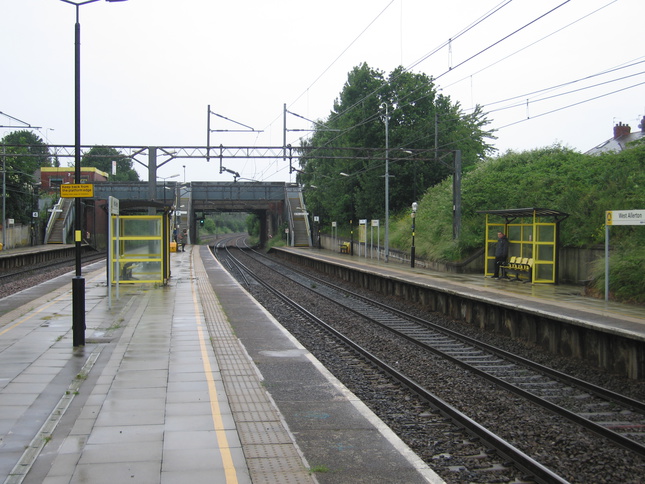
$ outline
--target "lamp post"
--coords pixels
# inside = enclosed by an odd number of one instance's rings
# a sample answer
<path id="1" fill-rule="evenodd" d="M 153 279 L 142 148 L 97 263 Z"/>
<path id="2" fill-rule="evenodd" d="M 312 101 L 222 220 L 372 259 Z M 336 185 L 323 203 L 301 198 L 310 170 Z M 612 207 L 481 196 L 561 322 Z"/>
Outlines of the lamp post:
<path id="1" fill-rule="evenodd" d="M 72 284 L 73 312 L 73 347 L 85 346 L 85 282 L 82 276 L 81 263 L 81 244 L 82 238 L 81 215 L 81 198 L 75 197 L 75 215 L 74 232 L 76 263 L 76 269 Z M 75 184 L 81 184 L 81 162 L 80 158 L 81 134 L 80 85 L 80 31 L 79 10 L 80 6 L 98 1 L 100 0 L 86 0 L 78 2 L 70 0 L 60 0 L 64 2 L 75 6 L 76 11 L 75 34 Z M 126 0 L 106 0 L 110 2 L 124 1 Z"/>
<path id="2" fill-rule="evenodd" d="M 175 174 L 167 177 L 163 177 L 159 176 L 156 178 L 159 178 L 163 180 L 163 195 L 164 205 L 165 207 L 166 201 L 166 180 L 171 178 L 175 178 L 180 176 L 180 174 Z"/>
<path id="3" fill-rule="evenodd" d="M 461 222 L 461 185 L 462 169 L 461 150 L 454 150 L 453 173 L 453 239 L 457 240 L 460 238 Z"/>
<path id="4" fill-rule="evenodd" d="M 6 225 L 6 148 L 3 142 L 2 151 L 2 174 L 3 178 L 2 183 L 2 225 L 3 229 L 2 242 L 2 249 L 6 251 L 6 234 L 7 230 Z"/>
<path id="5" fill-rule="evenodd" d="M 411 267 L 414 268 L 415 266 L 415 224 L 416 214 L 418 206 L 418 202 L 412 202 L 412 211 L 411 215 L 412 221 L 412 233 L 411 256 Z"/>
<path id="6" fill-rule="evenodd" d="M 387 102 L 382 104 L 385 109 L 385 144 L 386 142 L 385 163 L 385 239 L 384 243 L 385 245 L 384 260 L 387 264 L 389 260 L 389 115 Z"/>

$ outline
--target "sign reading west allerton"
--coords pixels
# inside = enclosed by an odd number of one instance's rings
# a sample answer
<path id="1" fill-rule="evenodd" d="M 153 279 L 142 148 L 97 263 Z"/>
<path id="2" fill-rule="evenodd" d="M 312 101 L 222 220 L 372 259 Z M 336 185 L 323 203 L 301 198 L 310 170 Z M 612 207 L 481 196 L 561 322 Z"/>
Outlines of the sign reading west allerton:
<path id="1" fill-rule="evenodd" d="M 645 225 L 645 210 L 615 210 L 606 212 L 606 225 Z"/>

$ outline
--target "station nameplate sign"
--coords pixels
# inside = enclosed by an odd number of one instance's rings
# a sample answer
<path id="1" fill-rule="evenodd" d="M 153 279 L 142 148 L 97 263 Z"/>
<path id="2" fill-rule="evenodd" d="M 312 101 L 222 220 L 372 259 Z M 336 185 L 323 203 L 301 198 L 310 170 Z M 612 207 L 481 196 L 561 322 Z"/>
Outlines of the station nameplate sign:
<path id="1" fill-rule="evenodd" d="M 66 198 L 90 198 L 94 196 L 94 184 L 64 184 L 60 186 L 60 193 L 61 197 Z"/>
<path id="2" fill-rule="evenodd" d="M 645 225 L 645 210 L 615 210 L 606 212 L 606 225 Z"/>

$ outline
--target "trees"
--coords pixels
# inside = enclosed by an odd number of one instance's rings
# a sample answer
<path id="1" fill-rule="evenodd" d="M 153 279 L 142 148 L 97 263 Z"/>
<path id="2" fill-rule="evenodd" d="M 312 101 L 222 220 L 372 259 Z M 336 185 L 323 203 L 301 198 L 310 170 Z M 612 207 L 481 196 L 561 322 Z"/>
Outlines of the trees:
<path id="1" fill-rule="evenodd" d="M 113 148 L 105 146 L 94 146 L 82 157 L 81 166 L 94 167 L 109 174 L 109 181 L 140 181 L 138 174 L 133 168 L 133 163 L 131 159 L 123 155 L 117 150 Z M 112 167 L 114 161 L 116 164 L 116 173 L 112 175 Z"/>
<path id="2" fill-rule="evenodd" d="M 36 189 L 39 184 L 34 175 L 41 166 L 51 166 L 51 160 L 48 148 L 41 138 L 30 131 L 20 130 L 7 134 L 2 140 L 2 145 L 0 155 L 4 160 L 3 166 L 5 170 L 5 188 L 6 194 L 5 207 L 7 218 L 12 218 L 19 223 L 26 224 L 31 223 L 31 217 L 36 205 Z"/>
<path id="3" fill-rule="evenodd" d="M 313 136 L 301 144 L 299 182 L 308 188 L 305 192 L 308 209 L 328 220 L 347 220 L 361 218 L 380 218 L 384 215 L 385 117 L 384 103 L 388 108 L 390 206 L 393 213 L 407 207 L 429 187 L 438 183 L 450 174 L 451 157 L 443 164 L 440 158 L 452 150 L 461 149 L 464 170 L 468 170 L 493 149 L 485 140 L 493 135 L 484 129 L 488 122 L 479 107 L 466 116 L 458 103 L 452 103 L 449 97 L 439 93 L 430 77 L 405 71 L 401 66 L 386 77 L 384 72 L 373 69 L 364 63 L 351 71 L 344 86 L 327 119 L 317 124 Z"/>

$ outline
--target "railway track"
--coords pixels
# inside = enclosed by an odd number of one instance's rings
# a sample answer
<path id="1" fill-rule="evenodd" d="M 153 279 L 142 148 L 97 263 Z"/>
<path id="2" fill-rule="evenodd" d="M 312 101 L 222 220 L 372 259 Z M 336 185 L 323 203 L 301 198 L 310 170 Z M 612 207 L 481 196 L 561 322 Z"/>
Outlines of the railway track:
<path id="1" fill-rule="evenodd" d="M 605 389 L 475 340 L 464 335 L 453 332 L 430 322 L 332 284 L 312 275 L 286 268 L 274 261 L 269 261 L 272 267 L 302 286 L 364 317 L 397 335 L 406 338 L 424 350 L 431 351 L 471 372 L 489 380 L 495 384 L 547 409 L 645 458 L 645 403 Z M 312 289 L 312 280 L 317 285 Z M 298 276 L 290 276 L 289 272 Z"/>
<path id="2" fill-rule="evenodd" d="M 448 404 L 359 344 L 347 337 L 269 284 L 254 276 L 253 272 L 228 251 L 228 255 L 225 259 L 226 265 L 243 276 L 246 284 L 256 283 L 261 285 L 284 303 L 311 322 L 319 338 L 334 338 L 334 351 L 344 359 L 346 365 L 350 366 L 361 375 L 361 380 L 369 382 L 373 392 L 380 393 L 386 391 L 397 393 L 413 394 L 429 405 L 430 410 L 421 410 L 425 417 L 425 424 L 440 428 L 444 436 L 460 442 L 464 460 L 476 460 L 481 472 L 489 479 L 495 476 L 491 482 L 525 482 L 558 483 L 568 482 L 503 439 L 479 425 L 454 407 Z"/>
<path id="3" fill-rule="evenodd" d="M 640 401 L 631 399 L 585 382 L 459 334 L 412 315 L 390 308 L 383 304 L 334 285 L 312 275 L 288 269 L 271 259 L 262 256 L 264 263 L 310 292 L 342 306 L 362 318 L 369 318 L 373 324 L 385 329 L 397 338 L 404 338 L 421 351 L 431 353 L 462 368 L 469 373 L 484 378 L 520 398 L 559 416 L 580 427 L 610 441 L 632 454 L 637 466 L 642 464 L 645 453 L 645 405 Z M 563 482 L 556 480 L 564 478 L 555 475 L 540 476 L 538 472 L 529 472 L 536 482 Z M 486 437 L 477 436 L 500 455 L 504 455 L 514 462 L 513 454 L 489 442 Z M 469 433 L 474 432 L 477 424 L 466 420 L 465 427 Z M 237 266 L 230 269 L 247 275 L 252 269 Z M 526 464 L 515 464 L 519 469 L 527 470 Z M 255 284 L 245 275 L 247 285 Z M 451 410 L 440 410 L 446 415 L 451 415 Z M 419 395 L 424 390 L 414 389 Z"/>

